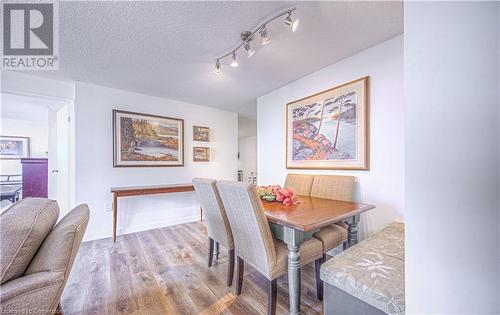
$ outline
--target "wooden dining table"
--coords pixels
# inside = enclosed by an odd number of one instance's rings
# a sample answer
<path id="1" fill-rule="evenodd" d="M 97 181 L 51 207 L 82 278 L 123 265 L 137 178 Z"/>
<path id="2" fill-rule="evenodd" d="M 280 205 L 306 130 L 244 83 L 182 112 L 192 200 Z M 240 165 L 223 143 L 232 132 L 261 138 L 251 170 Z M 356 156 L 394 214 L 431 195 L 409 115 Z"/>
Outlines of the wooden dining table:
<path id="1" fill-rule="evenodd" d="M 312 237 L 313 233 L 317 232 L 321 228 L 339 222 L 345 222 L 348 226 L 348 246 L 352 246 L 358 243 L 358 223 L 360 219 L 360 214 L 375 208 L 374 205 L 305 196 L 297 195 L 298 204 L 286 206 L 279 202 L 271 202 L 263 201 L 262 204 L 270 226 L 275 237 L 286 243 L 288 248 L 288 276 L 290 308 L 290 314 L 300 314 L 301 268 L 300 266 L 301 260 L 299 249 L 302 243 Z"/>

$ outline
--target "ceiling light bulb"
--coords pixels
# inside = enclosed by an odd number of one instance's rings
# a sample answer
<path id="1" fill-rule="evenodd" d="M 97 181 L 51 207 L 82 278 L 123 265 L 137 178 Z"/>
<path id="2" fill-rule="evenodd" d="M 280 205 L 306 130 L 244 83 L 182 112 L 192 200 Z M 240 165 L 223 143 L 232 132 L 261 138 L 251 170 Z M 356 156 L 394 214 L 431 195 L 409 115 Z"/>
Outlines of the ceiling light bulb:
<path id="1" fill-rule="evenodd" d="M 236 58 L 236 54 L 234 51 L 232 54 L 232 61 L 230 65 L 232 67 L 238 67 L 239 64 L 238 63 Z"/>
<path id="2" fill-rule="evenodd" d="M 261 28 L 260 33 L 262 39 L 261 44 L 264 45 L 268 44 L 270 41 L 270 40 L 269 36 L 268 31 L 265 25 Z"/>
<path id="3" fill-rule="evenodd" d="M 221 64 L 219 59 L 217 59 L 216 62 L 215 66 L 214 73 L 218 75 L 221 74 Z"/>
<path id="4" fill-rule="evenodd" d="M 293 20 L 292 21 L 291 14 L 293 13 L 289 12 L 287 18 L 285 19 L 285 23 L 291 28 L 292 32 L 295 32 L 299 24 L 299 19 Z"/>
<path id="5" fill-rule="evenodd" d="M 255 53 L 255 49 L 251 47 L 250 43 L 251 42 L 247 40 L 247 41 L 244 42 L 244 49 L 245 49 L 247 53 L 249 58 Z"/>
<path id="6" fill-rule="evenodd" d="M 291 27 L 293 33 L 294 32 L 297 30 L 299 23 L 300 20 L 298 19 L 297 19 L 292 23 Z"/>

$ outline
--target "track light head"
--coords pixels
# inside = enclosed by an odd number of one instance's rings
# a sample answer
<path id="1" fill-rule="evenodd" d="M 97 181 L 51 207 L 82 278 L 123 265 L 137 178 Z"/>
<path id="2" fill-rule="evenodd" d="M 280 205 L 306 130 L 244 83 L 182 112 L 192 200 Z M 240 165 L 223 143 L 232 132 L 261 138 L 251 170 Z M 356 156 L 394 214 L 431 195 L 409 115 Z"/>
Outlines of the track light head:
<path id="1" fill-rule="evenodd" d="M 255 53 L 255 49 L 251 47 L 251 42 L 254 38 L 254 34 L 253 33 L 249 31 L 244 31 L 246 32 L 241 33 L 241 38 L 243 42 L 243 46 L 248 55 L 248 57 L 250 57 Z"/>
<path id="2" fill-rule="evenodd" d="M 262 38 L 261 44 L 264 45 L 268 44 L 270 41 L 270 40 L 267 28 L 266 29 L 266 25 L 264 25 L 260 30 L 261 40 Z"/>
<path id="3" fill-rule="evenodd" d="M 220 59 L 217 59 L 216 62 L 215 66 L 214 73 L 218 75 L 221 74 L 221 66 Z"/>
<path id="4" fill-rule="evenodd" d="M 298 27 L 299 23 L 299 19 L 292 20 L 291 16 L 292 12 L 289 12 L 287 18 L 285 19 L 285 23 L 291 28 L 292 32 L 295 32 Z"/>
<path id="5" fill-rule="evenodd" d="M 255 49 L 251 47 L 250 41 L 248 40 L 247 39 L 244 43 L 244 48 L 247 53 L 249 58 L 255 53 Z"/>
<path id="6" fill-rule="evenodd" d="M 236 57 L 236 53 L 237 52 L 233 51 L 232 56 L 232 61 L 230 65 L 232 67 L 238 67 L 239 64 L 238 63 Z"/>

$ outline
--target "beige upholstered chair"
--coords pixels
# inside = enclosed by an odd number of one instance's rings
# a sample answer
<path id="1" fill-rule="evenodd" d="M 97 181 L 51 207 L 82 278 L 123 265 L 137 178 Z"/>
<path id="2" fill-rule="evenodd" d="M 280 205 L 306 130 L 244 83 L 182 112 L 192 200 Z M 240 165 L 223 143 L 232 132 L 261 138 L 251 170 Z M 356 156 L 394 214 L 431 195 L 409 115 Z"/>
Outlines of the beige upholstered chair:
<path id="1" fill-rule="evenodd" d="M 313 181 L 310 195 L 314 197 L 330 199 L 346 201 L 352 201 L 354 184 L 355 181 L 353 176 L 325 175 L 315 175 Z"/>
<path id="2" fill-rule="evenodd" d="M 322 175 L 315 175 L 312 186 L 310 195 L 314 197 L 347 201 L 352 201 L 354 182 L 354 176 Z M 348 236 L 348 232 L 346 228 L 338 224 L 333 224 L 333 225 L 322 228 L 319 232 L 315 233 L 314 237 L 322 241 L 325 254 L 342 243 L 346 249 Z M 326 260 L 326 254 L 323 259 Z"/>
<path id="3" fill-rule="evenodd" d="M 21 313 L 54 314 L 57 309 L 65 286 L 89 220 L 89 208 L 85 205 L 80 205 L 74 209 L 55 226 L 59 213 L 59 209 L 56 202 L 45 198 L 26 198 L 8 208 L 0 216 L 1 255 L 0 262 L 1 283 L 0 288 L 0 313 Z"/>
<path id="4" fill-rule="evenodd" d="M 209 241 L 208 262 L 208 267 L 211 267 L 214 254 L 214 243 L 215 241 L 216 253 L 216 259 L 218 259 L 219 253 L 219 244 L 221 244 L 228 249 L 228 262 L 227 285 L 231 287 L 232 283 L 234 270 L 234 243 L 233 236 L 226 213 L 226 212 L 218 191 L 215 180 L 209 179 L 195 178 L 193 181 L 196 195 L 201 206 L 204 211 Z"/>
<path id="5" fill-rule="evenodd" d="M 236 290 L 238 296 L 241 292 L 243 277 L 244 261 L 251 265 L 269 280 L 268 314 L 274 314 L 276 310 L 277 282 L 278 277 L 287 273 L 288 261 L 287 257 L 288 251 L 286 244 L 281 241 L 274 239 L 267 221 L 261 202 L 254 186 L 249 183 L 226 181 L 220 181 L 217 185 L 225 207 L 234 238 L 237 261 L 237 272 L 238 278 Z M 302 265 L 317 261 L 318 267 L 321 260 L 323 251 L 321 242 L 312 238 L 302 244 L 300 248 L 301 261 Z M 317 276 L 320 270 L 316 268 Z M 322 281 L 318 284 L 322 286 Z"/>
<path id="6" fill-rule="evenodd" d="M 311 191 L 312 185 L 313 185 L 314 175 L 304 174 L 288 174 L 285 181 L 284 188 L 292 188 L 295 194 L 300 195 L 309 196 Z"/>

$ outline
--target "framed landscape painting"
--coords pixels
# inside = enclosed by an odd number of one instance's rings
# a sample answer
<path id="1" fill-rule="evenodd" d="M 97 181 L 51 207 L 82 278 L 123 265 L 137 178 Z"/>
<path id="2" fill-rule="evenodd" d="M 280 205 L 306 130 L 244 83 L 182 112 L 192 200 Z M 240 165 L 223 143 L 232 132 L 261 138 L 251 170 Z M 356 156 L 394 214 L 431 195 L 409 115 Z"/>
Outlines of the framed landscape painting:
<path id="1" fill-rule="evenodd" d="M 210 128 L 208 127 L 197 126 L 193 126 L 193 139 L 194 141 L 198 141 L 209 142 L 210 140 Z"/>
<path id="2" fill-rule="evenodd" d="M 209 162 L 210 160 L 210 148 L 208 147 L 193 147 L 193 161 L 196 162 Z"/>
<path id="3" fill-rule="evenodd" d="M 369 170 L 369 78 L 365 77 L 290 103 L 286 104 L 286 119 L 287 123 L 286 138 L 286 167 L 290 169 L 324 169 Z"/>
<path id="4" fill-rule="evenodd" d="M 184 120 L 175 118 L 129 112 L 125 111 L 113 110 L 114 148 L 114 167 L 168 166 L 183 166 L 184 162 Z"/>
<path id="5" fill-rule="evenodd" d="M 30 141 L 29 137 L 9 136 L 0 136 L 0 159 L 17 159 L 30 157 Z"/>

